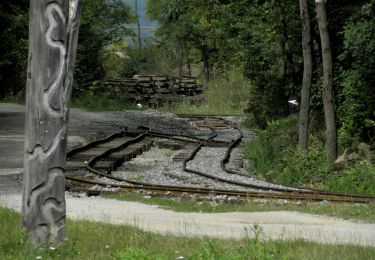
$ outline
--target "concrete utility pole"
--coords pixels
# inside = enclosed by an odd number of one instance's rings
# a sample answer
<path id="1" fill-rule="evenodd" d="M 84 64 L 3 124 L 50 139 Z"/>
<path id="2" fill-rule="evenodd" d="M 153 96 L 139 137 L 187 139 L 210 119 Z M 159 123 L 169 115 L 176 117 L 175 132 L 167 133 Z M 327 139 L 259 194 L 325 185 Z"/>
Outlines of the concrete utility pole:
<path id="1" fill-rule="evenodd" d="M 78 29 L 82 0 L 30 0 L 29 48 L 27 81 L 26 104 L 24 173 L 24 180 L 22 214 L 22 225 L 28 232 L 30 241 L 35 244 L 57 246 L 63 243 L 65 238 L 65 172 L 64 167 L 66 158 L 67 126 L 73 76 L 73 68 L 78 37 Z"/>

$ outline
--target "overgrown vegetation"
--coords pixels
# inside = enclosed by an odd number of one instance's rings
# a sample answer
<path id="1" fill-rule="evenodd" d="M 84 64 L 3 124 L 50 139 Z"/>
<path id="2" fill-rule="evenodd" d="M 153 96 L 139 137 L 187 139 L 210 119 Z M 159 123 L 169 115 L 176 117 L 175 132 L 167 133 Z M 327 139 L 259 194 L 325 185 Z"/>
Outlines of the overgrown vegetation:
<path id="1" fill-rule="evenodd" d="M 20 215 L 12 210 L 5 209 L 0 207 L 0 232 L 7 236 L 0 236 L 0 259 L 7 259 L 138 259 L 267 259 L 374 259 L 375 249 L 357 246 L 322 245 L 301 241 L 265 241 L 260 227 L 256 225 L 248 227 L 246 231 L 248 235 L 239 241 L 233 240 L 223 240 L 204 238 L 187 238 L 159 235 L 142 231 L 136 228 L 83 221 L 74 221 L 68 220 L 68 238 L 65 245 L 57 249 L 51 248 L 40 248 L 34 247 L 28 243 L 25 234 L 20 227 Z"/>
<path id="2" fill-rule="evenodd" d="M 325 157 L 324 144 L 321 132 L 317 132 L 310 137 L 311 142 L 309 151 L 302 151 L 296 146 L 297 131 L 297 119 L 294 115 L 288 118 L 270 122 L 266 129 L 260 132 L 258 138 L 248 144 L 245 150 L 248 157 L 255 161 L 255 167 L 252 172 L 269 180 L 288 185 L 301 186 L 310 187 L 335 191 L 361 193 L 375 195 L 375 167 L 373 163 L 374 158 L 372 152 L 360 155 L 361 151 L 355 150 L 344 159 L 343 166 L 336 168 L 326 162 Z"/>
<path id="3" fill-rule="evenodd" d="M 286 205 L 282 205 L 274 201 L 269 201 L 265 203 L 251 201 L 241 202 L 236 204 L 223 202 L 224 201 L 204 202 L 191 199 L 185 199 L 159 198 L 157 197 L 149 198 L 137 193 L 122 193 L 118 194 L 112 193 L 106 193 L 102 195 L 105 198 L 139 202 L 154 205 L 159 205 L 164 208 L 179 212 L 205 212 L 209 213 L 228 212 L 252 212 L 275 211 L 294 211 L 310 213 L 337 217 L 345 219 L 358 220 L 374 223 L 375 221 L 375 204 L 362 205 L 342 204 L 305 204 L 296 204 L 292 203 Z"/>
<path id="4" fill-rule="evenodd" d="M 90 111 L 114 111 L 131 110 L 135 110 L 136 108 L 136 104 L 130 103 L 128 100 L 124 99 L 112 99 L 91 94 L 87 93 L 86 95 L 76 98 L 73 101 L 72 106 L 78 108 L 86 109 Z"/>
<path id="5" fill-rule="evenodd" d="M 170 107 L 166 107 L 159 109 L 162 111 L 177 113 L 200 114 L 240 115 L 244 115 L 244 110 L 246 107 L 249 95 L 248 90 L 250 82 L 239 75 L 238 72 L 232 72 L 227 79 L 222 78 L 210 81 L 209 85 L 204 94 L 202 103 L 200 104 L 193 105 L 188 101 L 183 102 Z"/>

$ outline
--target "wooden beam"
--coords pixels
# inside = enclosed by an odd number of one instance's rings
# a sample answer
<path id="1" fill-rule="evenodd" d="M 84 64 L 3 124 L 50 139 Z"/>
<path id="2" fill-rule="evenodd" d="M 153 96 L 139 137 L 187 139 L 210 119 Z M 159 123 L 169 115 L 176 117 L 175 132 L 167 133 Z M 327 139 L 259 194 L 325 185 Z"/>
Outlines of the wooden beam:
<path id="1" fill-rule="evenodd" d="M 29 51 L 26 98 L 25 146 L 24 165 L 24 180 L 22 214 L 22 225 L 28 232 L 29 238 L 34 244 L 51 245 L 57 246 L 63 243 L 65 238 L 65 167 L 67 136 L 67 128 L 73 72 L 73 67 L 78 34 L 78 27 L 81 5 L 80 0 L 30 0 Z"/>

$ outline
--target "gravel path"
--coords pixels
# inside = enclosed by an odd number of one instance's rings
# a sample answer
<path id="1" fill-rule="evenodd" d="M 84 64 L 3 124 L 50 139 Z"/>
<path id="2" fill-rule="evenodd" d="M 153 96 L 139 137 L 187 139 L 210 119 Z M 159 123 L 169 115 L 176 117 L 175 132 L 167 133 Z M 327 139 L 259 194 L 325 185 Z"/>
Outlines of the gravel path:
<path id="1" fill-rule="evenodd" d="M 290 239 L 299 238 L 322 243 L 357 244 L 362 245 L 375 246 L 375 224 L 363 224 L 326 217 L 290 212 L 234 213 L 214 213 L 210 214 L 196 213 L 178 213 L 162 209 L 156 206 L 98 198 L 77 198 L 67 195 L 67 216 L 74 219 L 83 219 L 118 224 L 134 225 L 146 230 L 167 234 L 184 235 L 188 236 L 201 235 L 223 238 L 233 237 L 240 238 L 245 235 L 245 228 L 249 228 L 255 224 L 259 224 L 263 229 L 265 238 L 277 238 Z M 179 119 L 172 115 L 162 115 L 153 111 L 143 112 L 137 111 L 125 112 L 106 112 L 92 113 L 72 108 L 69 129 L 70 145 L 74 146 L 98 137 L 105 136 L 124 127 L 132 128 L 142 125 L 158 131 L 168 130 L 177 133 L 193 134 L 198 132 L 186 119 Z M 20 175 L 23 160 L 24 106 L 9 104 L 0 104 L 0 205 L 20 210 L 21 197 L 20 193 L 22 186 Z M 150 150 L 151 156 L 137 158 L 130 165 L 126 165 L 116 174 L 133 174 L 132 178 L 137 179 L 141 178 L 155 183 L 169 183 L 185 185 L 187 180 L 193 185 L 206 186 L 222 188 L 217 182 L 191 175 L 180 170 L 182 162 L 172 162 L 175 151 L 163 150 L 164 154 L 157 150 Z M 215 156 L 224 152 L 219 149 L 210 151 L 206 149 L 201 152 L 206 153 L 208 157 L 201 157 L 191 166 L 194 167 L 199 164 L 200 159 L 203 165 L 212 152 Z M 227 141 L 231 140 L 236 136 L 229 130 L 223 130 L 224 136 L 219 137 Z M 210 129 L 200 131 L 203 137 L 210 135 Z M 253 134 L 245 131 L 245 138 L 252 138 Z M 132 167 L 143 166 L 137 174 Z M 217 167 L 213 164 L 206 163 L 204 167 Z M 235 187 L 228 185 L 228 189 Z M 239 120 L 234 117 L 230 120 Z"/>
<path id="2" fill-rule="evenodd" d="M 221 238 L 243 238 L 246 234 L 253 238 L 252 227 L 256 224 L 262 228 L 262 238 L 267 239 L 302 239 L 313 242 L 335 244 L 349 244 L 367 246 L 375 246 L 375 224 L 368 224 L 352 222 L 330 217 L 320 216 L 295 212 L 287 212 L 283 211 L 243 213 L 238 212 L 226 213 L 180 213 L 166 210 L 154 205 L 147 205 L 139 203 L 121 201 L 91 197 L 78 198 L 67 195 L 67 214 L 68 218 L 102 222 L 123 225 L 131 225 L 146 230 L 163 234 L 170 234 L 184 236 L 205 236 Z M 21 204 L 21 195 L 16 195 L 0 196 L 0 204 L 19 211 Z"/>

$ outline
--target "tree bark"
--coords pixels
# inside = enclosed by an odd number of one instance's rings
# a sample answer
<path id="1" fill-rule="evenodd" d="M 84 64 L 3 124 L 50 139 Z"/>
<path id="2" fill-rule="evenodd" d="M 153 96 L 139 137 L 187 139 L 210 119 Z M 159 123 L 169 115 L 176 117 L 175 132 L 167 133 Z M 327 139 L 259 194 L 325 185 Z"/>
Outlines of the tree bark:
<path id="1" fill-rule="evenodd" d="M 311 23 L 309 15 L 308 0 L 300 0 L 300 13 L 302 28 L 302 44 L 304 64 L 303 81 L 301 91 L 301 98 L 299 118 L 299 145 L 300 149 L 304 150 L 308 150 L 308 139 L 309 117 L 310 91 L 312 83 L 312 53 L 311 30 Z"/>
<path id="2" fill-rule="evenodd" d="M 322 49 L 323 69 L 323 99 L 325 119 L 326 127 L 327 131 L 326 144 L 327 158 L 328 162 L 333 162 L 337 157 L 337 135 L 335 115 L 334 107 L 333 90 L 333 71 L 332 54 L 329 34 L 328 29 L 328 24 L 326 11 L 325 4 L 324 0 L 315 0 L 316 10 L 321 42 Z"/>
<path id="3" fill-rule="evenodd" d="M 50 1 L 44 0 L 30 0 L 29 52 L 26 101 L 24 177 L 22 216 L 22 225 L 28 231 L 29 239 L 35 244 L 60 246 L 65 239 L 65 167 L 67 136 L 67 127 L 75 51 L 78 37 L 78 24 L 82 3 L 78 0 L 65 1 L 61 0 Z"/>
<path id="4" fill-rule="evenodd" d="M 278 1 L 277 0 L 276 5 L 278 16 L 278 28 L 280 36 L 278 47 L 279 56 L 278 67 L 279 68 L 278 77 L 280 79 L 285 80 L 286 74 L 287 65 L 286 60 L 286 55 L 287 39 L 286 24 L 285 17 L 282 6 L 282 3 Z"/>
<path id="5" fill-rule="evenodd" d="M 209 82 L 210 78 L 209 62 L 208 47 L 206 46 L 202 46 L 201 48 L 203 64 L 203 68 L 204 86 L 207 87 L 208 87 Z"/>
<path id="6" fill-rule="evenodd" d="M 187 70 L 187 74 L 190 76 L 192 76 L 191 67 L 189 56 L 189 50 L 185 40 L 184 39 L 183 43 L 185 54 L 186 60 Z"/>
<path id="7" fill-rule="evenodd" d="M 177 50 L 178 55 L 176 56 L 178 56 L 177 60 L 178 66 L 178 76 L 181 77 L 183 73 L 183 68 L 184 56 L 184 52 L 183 45 L 182 41 L 179 40 L 177 44 L 178 52 Z"/>
<path id="8" fill-rule="evenodd" d="M 138 0 L 134 0 L 136 16 L 137 30 L 137 43 L 138 49 L 142 49 L 142 45 L 141 30 L 139 18 L 138 13 Z"/>

